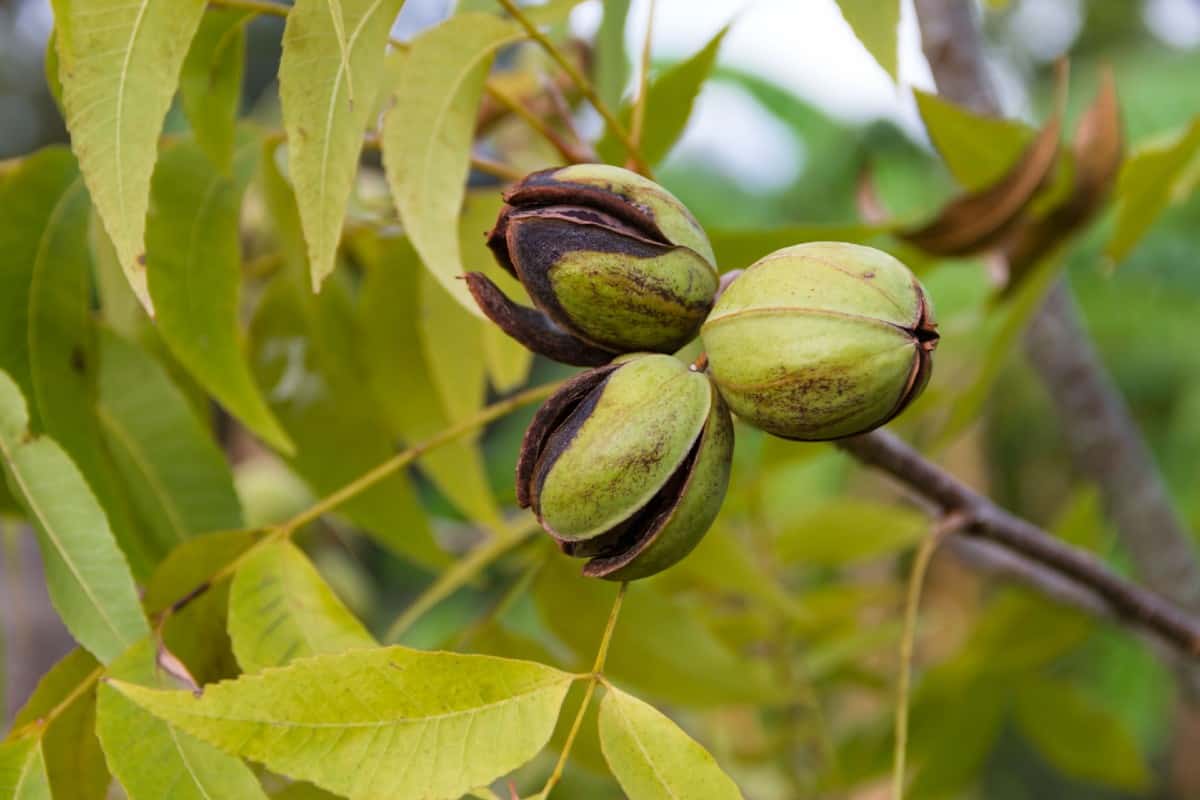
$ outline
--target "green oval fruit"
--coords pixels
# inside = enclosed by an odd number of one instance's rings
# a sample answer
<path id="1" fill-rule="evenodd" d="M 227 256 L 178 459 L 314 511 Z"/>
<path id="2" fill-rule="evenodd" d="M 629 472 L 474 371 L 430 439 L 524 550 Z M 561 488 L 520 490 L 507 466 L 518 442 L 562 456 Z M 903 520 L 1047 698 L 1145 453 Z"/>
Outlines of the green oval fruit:
<path id="1" fill-rule="evenodd" d="M 932 352 L 939 341 L 931 305 L 920 283 L 901 262 L 881 251 L 853 243 L 814 242 L 782 249 L 756 262 L 731 284 L 717 302 L 702 331 L 711 377 L 735 414 L 763 430 L 790 439 L 814 441 L 852 436 L 884 424 L 903 410 L 923 390 L 932 368 Z"/>
<path id="2" fill-rule="evenodd" d="M 567 363 L 589 366 L 606 363 L 616 354 L 641 351 L 674 352 L 694 338 L 712 305 L 719 284 L 712 249 L 702 229 L 683 204 L 661 186 L 628 170 L 601 164 L 583 164 L 533 173 L 511 188 L 487 243 L 500 263 L 520 281 L 537 307 L 532 309 L 515 304 L 481 273 L 469 273 L 468 284 L 481 309 L 508 333 L 534 351 Z"/>
<path id="3" fill-rule="evenodd" d="M 517 492 L 520 505 L 533 509 L 539 522 L 567 554 L 588 559 L 584 574 L 622 581 L 652 575 L 674 564 L 692 550 L 708 530 L 720 507 L 728 483 L 733 441 L 731 414 L 707 377 L 668 355 L 640 354 L 581 374 L 567 383 L 541 407 L 526 433 L 517 469 Z"/>

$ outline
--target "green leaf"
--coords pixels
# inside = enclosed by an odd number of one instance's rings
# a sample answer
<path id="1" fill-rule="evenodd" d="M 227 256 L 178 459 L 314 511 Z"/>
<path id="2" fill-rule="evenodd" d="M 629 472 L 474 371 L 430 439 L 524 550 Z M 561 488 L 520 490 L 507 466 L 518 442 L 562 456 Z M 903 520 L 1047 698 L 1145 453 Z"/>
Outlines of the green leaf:
<path id="1" fill-rule="evenodd" d="M 532 305 L 524 289 L 516 279 L 497 264 L 482 234 L 494 224 L 503 204 L 500 192 L 491 189 L 484 191 L 468 192 L 459 225 L 459 236 L 463 262 L 469 269 L 482 271 L 514 301 Z M 482 330 L 482 354 L 492 386 L 499 392 L 508 392 L 520 387 L 526 381 L 533 359 L 533 353 L 506 334 L 497 325 L 472 317 L 471 322 Z"/>
<path id="2" fill-rule="evenodd" d="M 595 45 L 594 86 L 601 100 L 610 108 L 618 108 L 629 80 L 631 69 L 625 45 L 625 29 L 631 0 L 610 0 L 603 4 L 603 14 Z"/>
<path id="3" fill-rule="evenodd" d="M 728 25 L 719 30 L 700 50 L 687 59 L 672 66 L 650 84 L 647 94 L 647 107 L 649 111 L 644 124 L 641 147 L 642 154 L 649 164 L 656 164 L 666 157 L 685 129 L 700 90 L 708 79 L 715 65 L 721 44 L 729 29 Z M 597 147 L 598 152 L 607 160 L 614 163 L 622 157 L 623 147 L 609 131 Z M 631 110 L 626 108 L 622 114 L 627 124 L 631 116 Z"/>
<path id="4" fill-rule="evenodd" d="M 475 315 L 482 316 L 459 276 L 464 272 L 456 228 L 468 172 L 477 109 L 491 63 L 498 48 L 521 39 L 519 28 L 490 14 L 468 13 L 455 16 L 415 38 L 401 64 L 395 104 L 385 118 L 382 142 L 383 158 L 392 195 L 405 228 L 426 267 L 458 302 Z"/>
<path id="5" fill-rule="evenodd" d="M 841 12 L 856 36 L 876 61 L 894 81 L 898 81 L 898 27 L 900 22 L 901 0 L 837 0 Z"/>
<path id="6" fill-rule="evenodd" d="M 250 12 L 242 9 L 210 8 L 204 15 L 183 64 L 180 79 L 180 93 L 183 107 L 198 143 L 215 165 L 227 170 L 233 158 L 236 120 L 240 102 L 245 58 L 246 24 L 251 17 Z"/>
<path id="7" fill-rule="evenodd" d="M 85 650 L 77 648 L 62 659 L 42 677 L 34 693 L 13 721 L 13 731 L 35 723 L 57 707 L 54 719 L 38 732 L 51 788 L 55 796 L 75 798 L 82 800 L 104 800 L 111 781 L 100 744 L 95 733 L 96 702 L 95 673 L 101 669 L 96 660 Z M 93 684 L 85 691 L 77 691 L 85 683 Z"/>
<path id="8" fill-rule="evenodd" d="M 104 513 L 74 464 L 55 442 L 46 437 L 31 438 L 26 407 L 18 387 L 6 373 L 0 372 L 0 453 L 10 489 L 29 516 L 38 535 L 51 600 L 74 638 L 105 664 L 150 630 L 138 603 L 136 589 L 126 560 L 117 546 Z"/>
<path id="9" fill-rule="evenodd" d="M 365 379 L 358 361 L 360 341 L 344 286 L 332 279 L 319 295 L 312 295 L 295 275 L 281 274 L 268 286 L 251 327 L 253 363 L 261 384 L 269 388 L 274 408 L 298 446 L 290 463 L 318 495 L 331 493 L 391 457 L 396 452 L 379 408 L 370 393 L 363 390 Z M 425 565 L 438 566 L 450 562 L 434 541 L 426 518 L 407 476 L 402 472 L 388 477 L 343 505 L 339 510 L 386 546 Z"/>
<path id="10" fill-rule="evenodd" d="M 135 576 L 147 575 L 153 563 L 144 553 L 140 533 L 133 525 L 123 496 L 103 447 L 100 428 L 94 412 L 96 357 L 90 306 L 92 265 L 88 250 L 89 199 L 73 158 L 64 148 L 47 148 L 27 158 L 0 189 L 0 293 L 0 370 L 8 371 L 29 401 L 30 430 L 47 433 L 63 447 L 82 472 L 106 512 L 119 543 L 132 561 Z"/>
<path id="11" fill-rule="evenodd" d="M 429 360 L 437 357 L 436 345 L 423 330 L 421 308 L 423 273 L 411 244 L 404 238 L 370 236 L 356 238 L 356 251 L 367 267 L 361 298 L 363 342 L 368 379 L 392 432 L 412 445 L 447 427 L 452 422 Z M 499 511 L 490 487 L 476 435 L 448 444 L 422 456 L 419 463 L 442 492 L 469 518 L 487 523 L 499 521 Z M 477 334 L 482 323 L 457 309 L 455 317 Z"/>
<path id="12" fill-rule="evenodd" d="M 153 308 L 147 287 L 144 245 L 145 221 L 158 140 L 190 42 L 204 12 L 204 0 L 51 0 L 57 27 L 56 39 L 67 126 L 90 193 L 118 253 L 121 267 L 142 304 L 149 310 Z"/>
<path id="13" fill-rule="evenodd" d="M 1125 258 L 1172 200 L 1184 190 L 1188 168 L 1200 150 L 1200 117 L 1196 117 L 1188 127 L 1171 138 L 1138 148 L 1126 161 L 1119 176 L 1115 194 L 1117 213 L 1115 229 L 1106 247 L 1106 254 L 1115 264 Z"/>
<path id="14" fill-rule="evenodd" d="M 377 643 L 334 593 L 305 555 L 292 544 L 282 541 L 261 548 L 239 567 L 231 588 L 228 627 L 238 662 L 245 672 L 255 672 L 270 666 L 281 666 L 295 659 L 313 655 L 374 647 Z"/>
<path id="15" fill-rule="evenodd" d="M 1022 731 L 1043 757 L 1067 776 L 1131 792 L 1142 792 L 1151 784 L 1151 773 L 1134 737 L 1117 716 L 1100 703 L 1094 701 L 1068 681 L 1048 678 L 1024 681 L 1017 695 L 1017 720 Z"/>
<path id="16" fill-rule="evenodd" d="M 283 37 L 283 52 L 279 72 L 281 102 L 288 147 L 290 174 L 296 188 L 299 211 L 307 244 L 314 290 L 319 289 L 326 276 L 333 270 L 344 217 L 357 169 L 368 117 L 383 74 L 382 65 L 389 32 L 404 0 L 341 0 L 336 4 L 323 0 L 298 0 L 289 13 Z"/>
<path id="17" fill-rule="evenodd" d="M 656 580 L 631 583 L 625 600 L 621 623 L 615 630 L 605 672 L 614 680 L 634 686 L 663 701 L 693 706 L 711 706 L 735 703 L 772 703 L 782 698 L 782 687 L 769 676 L 765 664 L 734 653 L 709 630 L 692 610 L 661 592 Z M 606 622 L 616 588 L 609 583 L 580 576 L 578 563 L 557 555 L 540 571 L 533 593 L 539 610 L 551 632 L 575 652 L 580 669 L 589 664 Z"/>
<path id="18" fill-rule="evenodd" d="M 1034 131 L 1030 127 L 1014 120 L 976 114 L 935 94 L 915 90 L 914 95 L 920 115 L 932 142 L 956 180 L 967 190 L 972 191 L 994 184 L 1015 164 L 1034 137 Z"/>
<path id="19" fill-rule="evenodd" d="M 471 417 L 483 406 L 486 390 L 486 371 L 483 356 L 482 322 L 464 310 L 426 269 L 418 272 L 420 311 L 417 318 L 421 343 L 432 378 L 448 420 L 455 422 Z"/>
<path id="20" fill-rule="evenodd" d="M 150 322 L 143 308 L 122 273 L 116 252 L 99 216 L 93 208 L 88 230 L 88 242 L 93 260 L 95 287 L 103 320 L 108 327 L 129 338 L 136 338 L 149 328 Z"/>
<path id="21" fill-rule="evenodd" d="M 860 501 L 850 498 L 842 498 L 815 509 L 785 531 L 775 541 L 779 559 L 785 563 L 799 563 L 809 566 L 840 566 L 903 550 L 919 540 L 929 529 L 929 523 L 922 514 L 904 507 Z"/>
<path id="22" fill-rule="evenodd" d="M 256 385 L 240 348 L 237 318 L 241 275 L 239 221 L 242 195 L 255 170 L 258 156 L 256 143 L 247 140 L 236 151 L 232 179 L 218 171 L 194 142 L 183 142 L 166 151 L 155 174 L 152 191 L 153 204 L 146 234 L 151 276 L 148 284 L 158 312 L 158 328 L 172 353 L 198 382 L 237 418 L 270 445 L 286 453 L 293 447 Z"/>
<path id="23" fill-rule="evenodd" d="M 600 705 L 599 718 L 600 739 L 605 757 L 620 785 L 631 800 L 674 800 L 678 798 L 703 798 L 710 800 L 743 797 L 734 782 L 724 773 L 710 754 L 667 717 L 648 704 L 615 688 L 609 687 Z"/>
<path id="24" fill-rule="evenodd" d="M 729 29 L 728 25 L 721 29 L 693 56 L 668 69 L 651 85 L 647 95 L 647 106 L 650 111 L 645 121 L 642 139 L 642 153 L 650 163 L 657 163 L 665 158 L 685 129 L 700 90 L 711 74 L 722 42 Z"/>
<path id="25" fill-rule="evenodd" d="M 209 533 L 189 539 L 171 552 L 162 562 L 146 585 L 143 603 L 148 613 L 156 614 L 172 605 L 188 592 L 199 587 L 212 576 L 232 563 L 261 538 L 258 532 L 238 530 Z"/>
<path id="26" fill-rule="evenodd" d="M 140 516 L 150 525 L 154 564 L 179 543 L 198 533 L 241 527 L 241 513 L 231 473 L 223 455 L 161 365 L 134 344 L 104 330 L 101 337 L 100 397 L 97 410 L 110 450 Z"/>
<path id="27" fill-rule="evenodd" d="M 127 681 L 124 686 L 152 687 L 173 690 L 177 685 L 157 664 L 154 642 L 147 640 L 134 647 L 110 666 L 107 681 L 98 689 L 97 730 L 111 769 L 131 800 L 209 800 L 213 798 L 266 799 L 253 772 L 241 761 L 169 725 L 112 687 L 111 680 Z"/>
<path id="28" fill-rule="evenodd" d="M 144 604 L 148 614 L 157 614 L 190 594 L 197 592 L 182 609 L 171 614 L 163 635 L 167 648 L 184 663 L 197 682 L 204 684 L 236 675 L 240 672 L 227 631 L 228 602 L 230 581 L 209 582 L 212 577 L 227 569 L 262 537 L 252 531 L 224 531 L 206 534 L 189 539 L 173 550 L 157 569 L 146 586 Z"/>
<path id="29" fill-rule="evenodd" d="M 911 714 L 910 754 L 919 767 L 905 796 L 911 800 L 960 797 L 981 772 L 1003 731 L 1011 704 L 1011 687 L 1001 682 L 976 679 L 946 670 L 932 672 L 919 689 Z"/>
<path id="30" fill-rule="evenodd" d="M 28 738 L 0 744 L 0 795 L 11 800 L 52 800 L 51 787 L 47 773 L 40 740 L 36 738 Z"/>
<path id="31" fill-rule="evenodd" d="M 489 657 L 415 651 L 400 646 L 303 659 L 287 666 L 207 687 L 200 698 L 188 692 L 161 692 L 115 681 L 112 686 L 135 702 L 178 727 L 233 753 L 262 763 L 270 769 L 352 798 L 397 797 L 453 798 L 504 775 L 534 758 L 549 738 L 573 676 L 540 664 Z"/>
<path id="32" fill-rule="evenodd" d="M 40 679 L 33 693 L 13 719 L 12 730 L 16 731 L 23 727 L 37 722 L 57 706 L 71 698 L 74 704 L 88 698 L 87 693 L 72 699 L 72 693 L 95 672 L 102 668 L 92 655 L 80 648 L 75 648 L 61 659 Z"/>

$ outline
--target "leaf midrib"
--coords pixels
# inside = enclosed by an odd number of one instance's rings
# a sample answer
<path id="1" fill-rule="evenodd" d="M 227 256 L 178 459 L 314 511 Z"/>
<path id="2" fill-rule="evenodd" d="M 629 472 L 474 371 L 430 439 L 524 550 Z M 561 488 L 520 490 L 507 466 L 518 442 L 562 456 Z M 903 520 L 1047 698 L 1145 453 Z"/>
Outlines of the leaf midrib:
<path id="1" fill-rule="evenodd" d="M 360 18 L 350 36 L 344 43 L 341 62 L 336 73 L 328 107 L 321 162 L 318 202 L 322 218 L 326 216 L 327 175 L 334 117 L 342 80 L 344 73 L 347 78 L 348 91 L 352 91 L 352 76 L 348 74 L 351 68 L 350 61 L 353 55 L 353 48 L 364 27 L 378 10 L 384 0 L 375 0 Z M 344 24 L 340 4 L 336 14 L 331 3 L 330 8 L 331 16 L 338 18 L 340 22 L 334 26 L 340 30 Z M 324 250 L 326 233 L 324 226 L 319 224 L 318 229 L 322 238 L 322 245 Z M 340 44 L 342 38 L 338 36 Z"/>
<path id="2" fill-rule="evenodd" d="M 84 580 L 75 563 L 69 556 L 56 532 L 52 530 L 42 509 L 33 496 L 15 461 L 15 452 L 0 438 L 0 453 L 10 465 L 9 472 L 20 493 L 26 500 L 28 507 L 53 545 L 92 605 L 120 643 L 127 648 L 132 642 L 126 639 L 97 598 L 89 584 Z"/>
<path id="3" fill-rule="evenodd" d="M 560 684 L 569 684 L 575 677 L 566 673 L 521 692 L 502 699 L 466 709 L 419 717 L 406 717 L 370 722 L 322 723 L 318 722 L 304 722 L 247 718 L 202 713 L 184 708 L 179 708 L 179 712 L 195 719 L 237 723 L 246 723 L 276 728 L 319 729 L 367 729 L 394 726 L 422 724 L 463 716 L 473 716 L 494 708 L 501 707 L 555 687 Z"/>
<path id="4" fill-rule="evenodd" d="M 614 694 L 615 707 L 630 737 L 636 745 L 647 763 L 650 767 L 655 778 L 661 786 L 673 800 L 680 800 L 657 767 L 656 763 L 641 741 L 632 722 L 623 708 L 623 701 Z"/>
<path id="5" fill-rule="evenodd" d="M 116 175 L 118 202 L 123 225 L 128 224 L 124 185 L 124 171 L 122 159 L 122 141 L 125 89 L 129 79 L 129 69 L 134 48 L 150 0 L 141 0 L 124 53 L 124 59 L 118 83 L 116 100 L 115 121 L 114 159 L 116 163 Z"/>

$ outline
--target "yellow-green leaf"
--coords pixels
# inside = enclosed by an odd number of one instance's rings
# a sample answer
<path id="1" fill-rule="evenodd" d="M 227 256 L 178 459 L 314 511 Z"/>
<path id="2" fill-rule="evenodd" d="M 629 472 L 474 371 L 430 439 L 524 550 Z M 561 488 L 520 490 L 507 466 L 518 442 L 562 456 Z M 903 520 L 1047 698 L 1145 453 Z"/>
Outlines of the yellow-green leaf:
<path id="1" fill-rule="evenodd" d="M 11 800 L 52 800 L 51 789 L 42 750 L 40 738 L 26 738 L 0 744 L 0 795 Z"/>
<path id="2" fill-rule="evenodd" d="M 433 326 L 423 326 L 421 306 L 423 271 L 407 238 L 360 236 L 355 242 L 359 256 L 368 266 L 361 295 L 363 342 L 368 379 L 392 432 L 410 444 L 420 442 L 452 423 L 440 387 L 448 384 L 434 380 L 435 369 L 429 359 L 437 357 L 436 342 L 430 340 L 428 332 Z M 475 435 L 439 448 L 422 456 L 419 462 L 439 488 L 465 515 L 488 524 L 499 520 L 499 511 L 488 483 L 486 469 Z M 477 335 L 483 323 L 456 308 L 457 315 Z"/>
<path id="3" fill-rule="evenodd" d="M 837 0 L 841 13 L 849 24 L 855 35 L 876 61 L 894 80 L 898 80 L 898 28 L 900 20 L 901 0 Z"/>
<path id="4" fill-rule="evenodd" d="M 1115 194 L 1117 211 L 1116 227 L 1106 247 L 1106 255 L 1115 263 L 1124 259 L 1132 250 L 1158 217 L 1176 197 L 1185 181 L 1185 177 L 1200 148 L 1200 116 L 1187 127 L 1172 138 L 1138 148 L 1125 163 L 1119 176 Z"/>
<path id="5" fill-rule="evenodd" d="M 252 771 L 243 763 L 208 744 L 172 727 L 111 687 L 107 682 L 98 689 L 97 732 L 104 747 L 109 766 L 131 800 L 214 800 L 218 798 L 236 798 L 240 800 L 265 800 L 265 795 Z M 157 664 L 154 641 L 147 640 L 134 647 L 111 665 L 108 671 L 108 680 L 129 681 L 128 685 L 172 689 L 178 686 Z"/>
<path id="6" fill-rule="evenodd" d="M 74 638 L 105 664 L 150 631 L 141 609 L 129 566 L 116 543 L 104 513 L 77 468 L 59 446 L 48 437 L 34 438 L 29 433 L 25 402 L 17 386 L 7 374 L 0 371 L 0 454 L 10 489 L 37 530 L 51 600 Z"/>
<path id="7" fill-rule="evenodd" d="M 522 37 L 516 25 L 489 14 L 468 13 L 457 15 L 414 39 L 399 68 L 400 80 L 395 92 L 395 103 L 385 118 L 382 145 L 384 162 L 393 197 L 405 228 L 424 264 L 454 298 L 472 313 L 482 316 L 459 277 L 464 272 L 456 229 L 468 170 L 477 109 L 490 66 L 497 49 Z"/>
<path id="8" fill-rule="evenodd" d="M 145 221 L 158 140 L 188 48 L 207 4 L 203 0 L 51 0 L 57 27 L 56 39 L 67 126 L 88 187 L 118 254 L 122 268 L 144 307 L 153 310 L 147 286 L 144 245 Z"/>
<path id="9" fill-rule="evenodd" d="M 229 166 L 234 152 L 236 119 L 240 102 L 245 55 L 245 26 L 251 15 L 248 10 L 231 8 L 210 8 L 204 16 L 183 64 L 180 79 L 180 92 L 183 108 L 198 143 L 214 164 L 226 170 Z"/>
<path id="10" fill-rule="evenodd" d="M 42 677 L 34 693 L 13 720 L 13 730 L 17 731 L 46 717 L 52 709 L 57 709 L 53 720 L 38 732 L 50 785 L 55 796 L 92 800 L 104 800 L 111 781 L 100 744 L 95 733 L 96 706 L 95 675 L 101 668 L 93 656 L 78 647 L 66 655 Z M 79 688 L 90 683 L 90 687 L 83 691 Z"/>
<path id="11" fill-rule="evenodd" d="M 625 692 L 609 687 L 601 703 L 598 722 L 601 744 L 605 758 L 629 800 L 679 800 L 683 798 L 703 798 L 707 800 L 742 799 L 742 794 L 734 783 L 720 768 L 711 754 L 691 738 L 674 722 L 651 706 Z"/>
<path id="12" fill-rule="evenodd" d="M 382 63 L 389 30 L 404 0 L 298 0 L 288 15 L 279 74 L 281 103 L 288 144 L 290 174 L 295 186 L 300 217 L 308 249 L 313 288 L 318 290 L 326 276 L 333 270 L 345 212 L 355 176 L 369 113 L 383 73 Z"/>
<path id="13" fill-rule="evenodd" d="M 195 379 L 227 409 L 268 444 L 286 453 L 294 446 L 273 415 L 254 380 L 241 349 L 238 318 L 241 271 L 239 220 L 243 193 L 258 164 L 258 145 L 249 139 L 237 147 L 231 178 L 215 168 L 195 142 L 182 142 L 165 151 L 154 177 L 147 241 L 150 270 L 149 288 L 158 312 L 158 328 L 171 351 Z"/>
<path id="14" fill-rule="evenodd" d="M 274 771 L 352 798 L 454 798 L 503 776 L 533 758 L 548 741 L 573 676 L 537 663 L 393 647 L 306 658 L 290 665 L 207 687 L 199 698 L 188 692 L 163 692 L 115 681 L 113 687 L 156 715 L 230 753 L 260 762 Z"/>
<path id="15" fill-rule="evenodd" d="M 101 335 L 100 394 L 97 411 L 110 450 L 140 517 L 148 524 L 147 546 L 155 564 L 177 544 L 199 533 L 241 527 L 241 513 L 231 473 L 223 455 L 182 394 L 159 363 L 136 345 L 104 330 Z"/>
<path id="16" fill-rule="evenodd" d="M 279 542 L 261 548 L 239 567 L 231 588 L 228 628 L 238 662 L 245 672 L 255 672 L 267 667 L 284 665 L 294 659 L 313 655 L 374 647 L 378 644 L 335 594 L 303 553 L 289 542 Z"/>
<path id="17" fill-rule="evenodd" d="M 918 110 L 931 140 L 957 181 L 967 190 L 976 190 L 996 183 L 1017 161 L 1033 139 L 1035 132 L 1029 126 L 1013 120 L 976 114 L 935 94 L 917 90 L 914 94 Z"/>

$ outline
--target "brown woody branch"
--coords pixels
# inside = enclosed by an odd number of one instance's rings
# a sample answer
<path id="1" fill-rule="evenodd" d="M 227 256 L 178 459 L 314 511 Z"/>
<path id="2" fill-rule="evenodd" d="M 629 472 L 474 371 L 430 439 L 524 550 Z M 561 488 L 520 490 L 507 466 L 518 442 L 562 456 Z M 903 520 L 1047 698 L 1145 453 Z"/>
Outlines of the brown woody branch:
<path id="1" fill-rule="evenodd" d="M 1107 512 L 1142 579 L 1190 610 L 1200 609 L 1200 566 L 1192 542 L 1168 495 L 1154 460 L 1114 383 L 1090 343 L 1066 283 L 1060 279 L 1026 333 L 1026 351 L 1055 405 L 1075 469 L 1097 483 Z M 940 93 L 981 113 L 1000 114 L 1002 109 L 989 76 L 975 4 L 969 0 L 915 0 L 924 51 Z M 1193 698 L 1200 698 L 1200 668 L 1181 672 L 1184 687 Z"/>
<path id="2" fill-rule="evenodd" d="M 863 463 L 882 470 L 915 491 L 933 504 L 944 514 L 961 514 L 971 521 L 960 529 L 963 535 L 994 543 L 1088 590 L 1101 600 L 1112 615 L 1132 625 L 1154 633 L 1191 657 L 1200 658 L 1200 621 L 1163 597 L 1120 576 L 1091 554 L 1065 544 L 1034 524 L 1003 509 L 924 457 L 896 436 L 882 429 L 864 435 L 840 441 L 838 445 Z"/>

